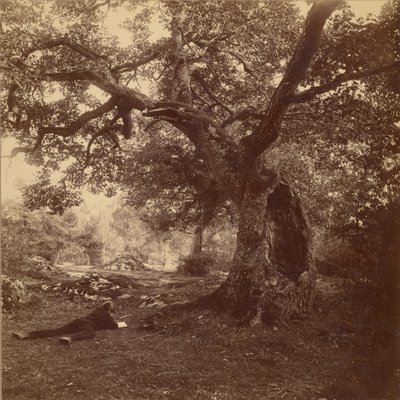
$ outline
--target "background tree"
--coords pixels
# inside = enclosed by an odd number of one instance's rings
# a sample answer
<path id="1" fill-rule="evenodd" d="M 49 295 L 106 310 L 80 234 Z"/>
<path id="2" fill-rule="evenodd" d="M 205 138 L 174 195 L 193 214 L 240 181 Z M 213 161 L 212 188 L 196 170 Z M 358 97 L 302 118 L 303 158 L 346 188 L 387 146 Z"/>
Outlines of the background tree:
<path id="1" fill-rule="evenodd" d="M 141 219 L 156 231 L 167 231 L 171 229 L 186 231 L 195 226 L 191 253 L 202 253 L 204 231 L 214 219 L 222 219 L 227 216 L 227 212 L 232 213 L 232 208 L 216 186 L 216 182 L 209 179 L 205 170 L 195 153 L 195 149 L 191 146 L 181 137 L 176 137 L 173 132 L 168 132 L 166 127 L 160 130 L 152 129 L 148 143 L 139 150 L 129 152 L 129 156 L 122 166 L 121 181 L 121 187 L 125 195 L 126 203 L 139 209 Z"/>
<path id="2" fill-rule="evenodd" d="M 73 231 L 76 224 L 76 219 L 71 212 L 66 212 L 62 217 L 49 214 L 43 210 L 28 211 L 15 201 L 9 201 L 2 204 L 1 221 L 1 230 L 2 238 L 1 242 L 2 258 L 2 267 L 4 272 L 12 275 L 27 263 L 28 259 L 33 256 L 40 256 L 52 263 L 56 263 L 61 250 L 69 246 L 73 240 Z"/>
<path id="3" fill-rule="evenodd" d="M 83 226 L 80 233 L 78 234 L 76 239 L 79 244 L 84 248 L 88 256 L 89 261 L 89 265 L 93 265 L 96 266 L 104 264 L 104 241 L 100 231 L 98 218 L 92 216 Z"/>
<path id="4" fill-rule="evenodd" d="M 329 103 L 333 116 L 338 116 L 346 105 L 361 98 L 380 112 L 392 110 L 392 99 L 399 99 L 393 76 L 399 71 L 398 36 L 398 1 L 382 18 L 375 21 L 354 20 L 345 7 L 331 19 L 325 31 L 323 26 L 334 11 L 343 4 L 341 0 L 316 0 L 305 21 L 301 19 L 295 6 L 288 2 L 151 2 L 133 2 L 128 5 L 135 11 L 126 26 L 133 34 L 130 47 L 118 47 L 116 39 L 101 29 L 102 5 L 117 9 L 122 3 L 115 1 L 80 6 L 75 3 L 48 2 L 19 17 L 25 3 L 5 3 L 2 43 L 7 59 L 3 65 L 7 102 L 3 107 L 6 127 L 24 144 L 13 152 L 24 152 L 48 171 L 73 157 L 77 161 L 65 167 L 64 187 L 88 185 L 94 189 L 112 192 L 112 182 L 118 179 L 124 151 L 118 135 L 141 141 L 144 119 L 167 122 L 190 142 L 209 179 L 221 195 L 235 204 L 238 210 L 237 246 L 230 273 L 225 283 L 208 300 L 255 323 L 310 310 L 314 293 L 316 272 L 311 251 L 308 223 L 299 200 L 287 182 L 280 179 L 279 172 L 267 168 L 264 152 L 298 125 L 286 123 L 295 113 L 304 114 L 308 108 L 327 114 Z M 159 15 L 168 38 L 152 42 L 149 25 L 155 15 Z M 134 78 L 147 80 L 151 91 L 145 93 Z M 91 86 L 100 89 L 105 96 L 102 102 L 90 92 Z M 62 14 L 59 23 L 47 18 L 49 11 L 55 15 Z M 382 35 L 390 38 L 383 46 L 373 47 L 382 42 Z M 377 103 L 381 95 L 386 101 Z"/>
<path id="5" fill-rule="evenodd" d="M 112 218 L 110 222 L 110 225 L 120 237 L 124 238 L 125 243 L 124 248 L 126 252 L 131 254 L 143 262 L 146 261 L 143 249 L 147 240 L 148 232 L 148 228 L 140 219 L 136 211 L 128 206 L 118 206 L 112 214 Z"/>

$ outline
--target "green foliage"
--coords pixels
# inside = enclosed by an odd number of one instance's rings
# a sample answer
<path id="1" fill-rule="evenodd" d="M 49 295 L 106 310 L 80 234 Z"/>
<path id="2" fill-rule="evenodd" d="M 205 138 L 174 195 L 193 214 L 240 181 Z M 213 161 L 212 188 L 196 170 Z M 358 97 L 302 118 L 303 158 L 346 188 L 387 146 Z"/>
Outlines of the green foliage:
<path id="1" fill-rule="evenodd" d="M 378 286 L 393 293 L 400 288 L 400 267 L 399 263 L 400 227 L 399 219 L 400 213 L 400 209 L 398 203 L 394 204 L 383 205 L 375 209 L 370 209 L 363 224 L 356 220 L 347 226 L 347 236 L 352 244 L 361 264 L 364 268 L 368 279 Z"/>
<path id="2" fill-rule="evenodd" d="M 177 269 L 178 273 L 181 273 L 186 275 L 195 276 L 207 276 L 210 272 L 215 263 L 215 256 L 210 253 L 202 253 L 190 255 L 184 258 L 181 262 Z"/>
<path id="3" fill-rule="evenodd" d="M 77 243 L 81 246 L 86 249 L 87 252 L 94 252 L 102 250 L 104 246 L 104 242 L 100 232 L 99 225 L 99 219 L 95 217 L 91 216 L 89 220 L 83 226 L 81 230 L 76 237 Z"/>
<path id="4" fill-rule="evenodd" d="M 11 205 L 5 206 L 2 207 L 1 228 L 1 244 L 2 264 L 2 268 L 5 273 L 9 273 L 12 268 L 18 269 L 24 262 L 26 258 L 26 249 L 29 249 L 26 232 L 27 232 L 26 228 L 27 224 L 26 219 L 20 216 L 21 209 Z"/>
<path id="5" fill-rule="evenodd" d="M 129 206 L 123 206 L 122 204 L 118 204 L 111 216 L 110 227 L 123 240 L 125 247 L 124 252 L 128 253 L 142 261 L 146 261 L 148 257 L 150 243 L 154 240 L 154 235 L 149 226 L 141 220 L 139 213 L 133 208 Z"/>
<path id="6" fill-rule="evenodd" d="M 65 218 L 48 214 L 42 210 L 33 212 L 26 211 L 22 206 L 14 202 L 5 202 L 2 207 L 1 227 L 2 239 L 1 243 L 2 249 L 2 269 L 8 273 L 18 269 L 25 265 L 29 257 L 38 255 L 43 257 L 47 260 L 53 262 L 58 251 L 66 246 L 72 237 L 71 229 L 74 223 L 73 219 L 68 213 Z"/>
<path id="7" fill-rule="evenodd" d="M 48 208 L 53 214 L 63 214 L 67 209 L 80 204 L 82 200 L 81 196 L 74 191 L 68 190 L 63 184 L 52 185 L 49 178 L 46 178 L 24 188 L 22 194 L 24 201 L 24 205 L 30 210 L 34 210 L 38 208 L 38 205 Z"/>
<path id="8" fill-rule="evenodd" d="M 62 161 L 69 164 L 65 171 L 69 178 L 63 182 L 68 188 L 46 181 L 44 176 L 38 176 L 40 182 L 25 190 L 25 201 L 30 208 L 47 206 L 57 214 L 81 201 L 72 188 L 87 185 L 93 192 L 104 191 L 111 195 L 115 194 L 115 185 L 122 177 L 125 182 L 135 182 L 135 188 L 150 185 L 146 192 L 136 196 L 137 202 L 149 200 L 148 206 L 155 214 L 157 221 L 157 209 L 166 210 L 172 200 L 174 210 L 159 226 L 185 225 L 199 216 L 199 200 L 209 188 L 190 178 L 204 179 L 203 169 L 192 149 L 182 139 L 171 142 L 171 135 L 177 136 L 176 131 L 163 132 L 164 140 L 158 143 L 150 138 L 142 156 L 133 154 L 143 165 L 143 171 L 150 164 L 155 164 L 150 181 L 137 179 L 130 168 L 135 161 L 125 162 L 125 155 L 113 149 L 115 144 L 110 136 L 98 137 L 91 146 L 90 167 L 84 171 L 83 165 L 87 163 L 86 144 L 112 114 L 96 120 L 92 121 L 74 135 L 63 137 L 47 134 L 40 151 L 28 156 L 29 161 L 43 166 L 45 170 L 56 170 Z M 251 94 L 253 107 L 265 100 L 262 91 L 254 92 L 254 84 L 262 80 L 265 88 L 269 87 L 272 76 L 282 70 L 280 59 L 287 57 L 294 43 L 294 39 L 299 28 L 296 9 L 288 2 L 265 2 L 260 6 L 247 2 L 234 3 L 226 1 L 217 4 L 194 1 L 184 4 L 186 14 L 191 16 L 185 23 L 188 56 L 199 71 L 209 78 L 208 82 L 222 101 L 230 103 L 233 111 L 249 106 L 246 97 Z M 95 52 L 108 57 L 111 64 L 117 65 L 136 58 L 142 53 L 160 45 L 164 46 L 158 59 L 137 69 L 136 78 L 148 80 L 154 93 L 162 97 L 164 82 L 170 81 L 172 62 L 169 58 L 170 47 L 162 39 L 155 44 L 149 33 L 149 27 L 155 16 L 159 18 L 167 36 L 175 6 L 170 2 L 147 2 L 132 3 L 126 11 L 129 15 L 123 25 L 128 35 L 132 33 L 130 46 L 122 48 L 112 36 L 103 29 L 104 7 L 83 8 L 74 2 L 66 4 L 56 1 L 43 2 L 46 6 L 34 8 L 38 18 L 24 18 L 18 26 L 12 16 L 27 12 L 26 5 L 22 0 L 4 6 L 7 11 L 3 24 L 8 33 L 20 29 L 22 38 L 20 47 L 8 47 L 4 43 L 6 57 L 18 58 L 35 43 L 68 34 L 68 38 L 90 48 Z M 11 121 L 6 128 L 26 146 L 33 148 L 39 126 L 67 126 L 80 114 L 80 110 L 94 107 L 101 103 L 89 90 L 89 86 L 80 81 L 47 82 L 24 74 L 19 79 L 15 97 L 25 127 L 21 132 Z M 65 45 L 36 52 L 25 61 L 30 64 L 29 71 L 37 71 L 38 76 L 44 70 L 61 71 L 65 67 L 93 68 L 91 61 L 77 54 Z M 231 31 L 248 24 L 235 38 L 243 47 L 243 58 L 249 58 L 259 76 L 246 79 L 240 60 L 231 54 L 236 46 L 225 42 L 223 52 L 211 48 L 203 61 L 196 62 L 205 41 L 224 30 Z M 196 96 L 194 107 L 210 111 L 219 120 L 225 120 L 230 114 L 218 105 L 211 108 Z M 134 131 L 143 130 L 143 120 L 136 115 L 134 121 Z M 27 95 L 32 90 L 44 90 L 44 95 L 38 98 Z M 136 136 L 133 147 L 148 142 L 141 136 Z M 162 160 L 153 160 L 152 151 L 164 156 Z M 172 170 L 172 181 L 168 182 L 162 178 Z M 12 83 L 14 70 L 3 78 Z M 121 3 L 112 1 L 109 6 L 118 10 Z M 175 166 L 163 170 L 168 158 Z M 130 81 L 132 76 L 124 73 L 122 83 Z M 176 144 L 180 147 L 182 157 L 176 158 Z M 161 197 L 150 196 L 154 186 Z M 200 88 L 199 83 L 194 82 L 196 93 Z M 162 169 L 159 179 L 154 179 Z M 287 24 L 279 23 L 286 18 Z M 175 169 L 181 160 L 181 167 Z M 279 35 L 280 41 L 273 40 Z M 258 43 L 262 44 L 261 52 Z"/>
<path id="9" fill-rule="evenodd" d="M 202 213 L 208 210 L 212 214 L 211 218 L 223 217 L 226 213 L 223 208 L 226 202 L 224 198 L 215 189 L 215 183 L 207 174 L 203 165 L 197 157 L 193 147 L 177 134 L 173 139 L 171 130 L 165 127 L 158 130 L 153 130 L 149 142 L 140 149 L 132 151 L 126 160 L 120 182 L 127 204 L 138 209 L 142 220 L 155 230 L 166 231 L 171 228 L 178 229 L 185 229 L 197 223 L 202 217 Z"/>

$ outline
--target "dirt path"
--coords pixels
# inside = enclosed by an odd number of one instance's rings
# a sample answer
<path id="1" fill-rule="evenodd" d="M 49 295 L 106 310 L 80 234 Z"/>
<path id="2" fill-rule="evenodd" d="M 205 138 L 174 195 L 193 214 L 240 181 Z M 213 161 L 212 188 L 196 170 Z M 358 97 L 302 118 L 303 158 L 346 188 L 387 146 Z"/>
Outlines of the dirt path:
<path id="1" fill-rule="evenodd" d="M 217 281 L 219 282 L 223 280 L 227 274 L 225 273 L 220 273 L 206 277 L 193 277 L 187 276 L 170 271 L 163 271 L 158 269 L 150 268 L 143 270 L 112 270 L 87 266 L 62 266 L 61 269 L 66 272 L 72 277 L 81 277 L 87 273 L 94 272 L 107 276 L 108 275 L 113 275 L 117 274 L 133 278 L 138 281 L 142 285 L 146 287 L 161 287 L 167 285 L 181 285 L 207 281 Z"/>

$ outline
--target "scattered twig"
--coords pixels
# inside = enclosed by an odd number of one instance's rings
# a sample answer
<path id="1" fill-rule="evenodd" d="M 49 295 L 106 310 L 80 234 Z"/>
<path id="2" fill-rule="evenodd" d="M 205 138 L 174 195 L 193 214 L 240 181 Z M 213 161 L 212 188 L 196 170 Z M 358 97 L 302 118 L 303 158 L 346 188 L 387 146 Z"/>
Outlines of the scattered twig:
<path id="1" fill-rule="evenodd" d="M 129 340 L 130 341 L 134 341 L 140 339 L 142 339 L 158 335 L 159 334 L 163 334 L 167 331 L 163 330 L 161 331 L 155 332 L 155 333 L 142 336 L 137 337 Z"/>

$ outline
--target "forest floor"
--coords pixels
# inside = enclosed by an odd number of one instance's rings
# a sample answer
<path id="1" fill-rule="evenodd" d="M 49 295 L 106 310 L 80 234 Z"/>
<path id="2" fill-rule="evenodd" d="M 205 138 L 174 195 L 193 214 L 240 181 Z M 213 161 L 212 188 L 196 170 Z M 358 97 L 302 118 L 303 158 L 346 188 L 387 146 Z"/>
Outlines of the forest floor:
<path id="1" fill-rule="evenodd" d="M 144 285 L 128 290 L 129 298 L 116 299 L 117 317 L 127 323 L 128 327 L 114 331 L 98 332 L 95 339 L 78 342 L 63 347 L 56 339 L 18 341 L 11 336 L 12 331 L 25 331 L 59 325 L 90 312 L 94 306 L 93 302 L 60 294 L 36 292 L 32 302 L 3 317 L 2 384 L 3 398 L 9 400 L 60 400 L 67 399 L 100 400 L 104 399 L 137 400 L 260 400 L 275 399 L 298 400 L 379 400 L 400 399 L 400 365 L 396 363 L 400 358 L 395 345 L 398 338 L 391 325 L 373 306 L 370 298 L 353 282 L 335 278 L 319 278 L 314 314 L 304 318 L 269 326 L 240 327 L 235 319 L 206 310 L 182 311 L 164 318 L 158 330 L 149 332 L 142 329 L 141 319 L 157 311 L 156 302 L 170 303 L 190 300 L 214 290 L 221 282 L 222 277 L 186 278 L 176 274 L 151 271 L 132 275 Z M 152 299 L 154 307 L 139 307 Z"/>

